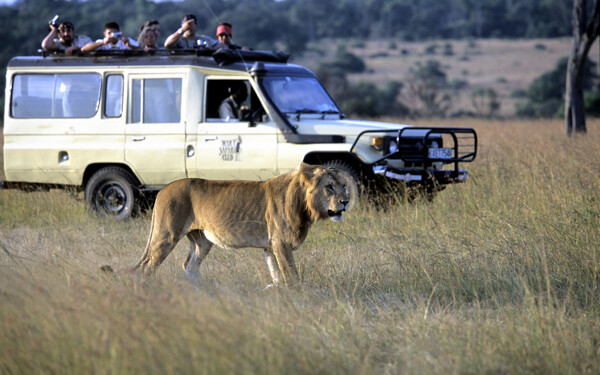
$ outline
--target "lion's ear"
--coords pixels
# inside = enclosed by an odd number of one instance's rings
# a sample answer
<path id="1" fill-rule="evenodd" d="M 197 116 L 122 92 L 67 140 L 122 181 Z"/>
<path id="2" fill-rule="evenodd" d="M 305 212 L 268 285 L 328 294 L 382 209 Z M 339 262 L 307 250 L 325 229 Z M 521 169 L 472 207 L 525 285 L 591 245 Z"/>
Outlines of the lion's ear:
<path id="1" fill-rule="evenodd" d="M 302 162 L 297 166 L 298 173 L 304 176 L 309 180 L 311 180 L 316 176 L 320 174 L 317 172 L 324 169 L 320 166 L 316 165 L 312 165 Z"/>
<path id="2" fill-rule="evenodd" d="M 308 171 L 312 171 L 321 167 L 322 166 L 316 165 L 314 165 L 303 162 L 300 162 L 297 167 L 296 169 L 302 172 Z"/>
<path id="3" fill-rule="evenodd" d="M 310 165 L 301 161 L 298 165 L 296 169 L 297 170 L 301 171 L 305 169 Z"/>

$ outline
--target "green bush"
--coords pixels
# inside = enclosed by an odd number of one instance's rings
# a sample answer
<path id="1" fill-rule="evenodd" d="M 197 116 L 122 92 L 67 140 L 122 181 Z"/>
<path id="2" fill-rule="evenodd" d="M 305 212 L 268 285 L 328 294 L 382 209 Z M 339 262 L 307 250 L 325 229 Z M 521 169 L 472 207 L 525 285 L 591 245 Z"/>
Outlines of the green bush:
<path id="1" fill-rule="evenodd" d="M 341 73 L 361 73 L 366 70 L 366 66 L 362 59 L 355 55 L 350 52 L 348 52 L 344 46 L 340 46 L 337 50 L 333 61 L 321 64 L 320 69 L 324 68 L 330 71 L 338 71 Z"/>
<path id="2" fill-rule="evenodd" d="M 320 80 L 330 93 L 344 113 L 352 115 L 372 117 L 378 117 L 388 115 L 406 115 L 410 113 L 409 109 L 396 100 L 402 88 L 402 83 L 395 81 L 389 81 L 383 89 L 377 88 L 373 83 L 367 82 L 360 82 L 354 85 L 349 83 L 344 72 L 338 68 L 327 65 L 321 65 L 316 72 Z"/>
<path id="3" fill-rule="evenodd" d="M 568 61 L 568 57 L 562 57 L 557 63 L 554 69 L 543 74 L 535 79 L 524 93 L 525 103 L 517 103 L 515 109 L 517 116 L 528 117 L 549 117 L 560 116 L 565 91 L 566 79 L 566 73 Z M 584 67 L 584 90 L 591 90 L 596 77 L 595 70 L 595 63 L 588 58 Z"/>
<path id="4" fill-rule="evenodd" d="M 596 117 L 600 117 L 600 90 L 583 96 L 585 105 L 586 115 Z"/>
<path id="5" fill-rule="evenodd" d="M 397 97 L 402 87 L 401 83 L 394 81 L 389 81 L 383 89 L 378 89 L 372 82 L 360 82 L 355 85 L 350 86 L 348 91 L 341 105 L 344 112 L 361 116 L 376 117 L 380 117 L 386 115 L 404 115 L 408 114 L 409 110 L 396 100 Z"/>
<path id="6" fill-rule="evenodd" d="M 593 117 L 600 117 L 600 90 L 589 94 L 584 94 L 584 101 L 585 115 Z M 557 113 L 557 117 L 564 117 L 564 101 Z"/>

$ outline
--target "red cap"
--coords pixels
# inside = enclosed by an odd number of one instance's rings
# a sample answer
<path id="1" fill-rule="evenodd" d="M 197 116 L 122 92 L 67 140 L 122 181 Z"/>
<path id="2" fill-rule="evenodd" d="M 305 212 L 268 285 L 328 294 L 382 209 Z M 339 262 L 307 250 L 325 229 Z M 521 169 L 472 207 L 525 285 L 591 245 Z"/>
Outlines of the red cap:
<path id="1" fill-rule="evenodd" d="M 232 34 L 232 29 L 230 26 L 221 24 L 223 25 L 219 25 L 217 28 L 216 34 L 217 36 L 223 33 L 226 33 L 230 35 L 231 38 Z"/>

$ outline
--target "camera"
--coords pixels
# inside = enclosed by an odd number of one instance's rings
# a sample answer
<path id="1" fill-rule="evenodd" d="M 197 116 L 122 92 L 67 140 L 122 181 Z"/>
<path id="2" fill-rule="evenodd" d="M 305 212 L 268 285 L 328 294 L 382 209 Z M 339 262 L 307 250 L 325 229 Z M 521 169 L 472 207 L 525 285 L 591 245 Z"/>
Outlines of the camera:
<path id="1" fill-rule="evenodd" d="M 113 34 L 113 37 L 117 38 L 121 38 L 123 34 L 121 32 L 117 32 Z"/>

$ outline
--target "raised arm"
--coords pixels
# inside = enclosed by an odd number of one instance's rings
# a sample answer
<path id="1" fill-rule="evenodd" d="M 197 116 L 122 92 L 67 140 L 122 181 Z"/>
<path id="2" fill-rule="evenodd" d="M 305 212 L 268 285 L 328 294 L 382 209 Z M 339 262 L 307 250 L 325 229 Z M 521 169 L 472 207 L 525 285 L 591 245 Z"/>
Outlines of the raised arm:
<path id="1" fill-rule="evenodd" d="M 170 49 L 174 48 L 176 43 L 183 34 L 183 32 L 182 28 L 181 28 L 176 31 L 176 32 L 172 34 L 166 39 L 164 44 L 165 48 Z"/>
<path id="2" fill-rule="evenodd" d="M 42 40 L 41 47 L 46 50 L 50 51 L 54 51 L 58 49 L 58 47 L 54 41 L 54 40 L 58 35 L 58 28 L 52 24 L 52 21 L 49 22 L 50 31 L 46 37 Z"/>

